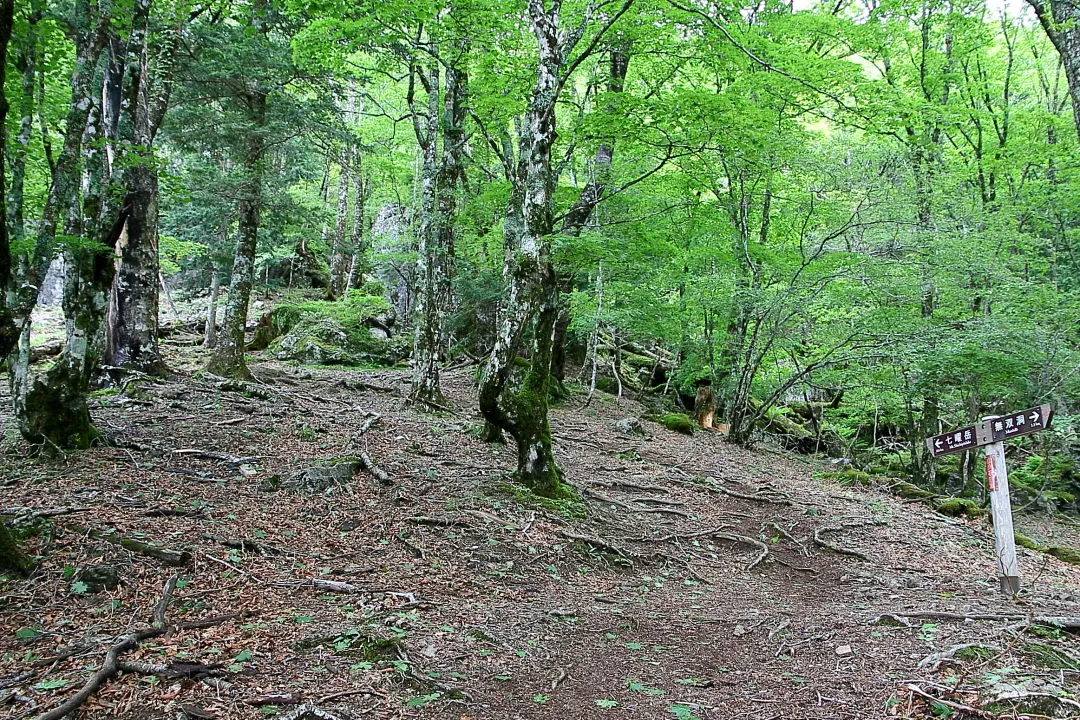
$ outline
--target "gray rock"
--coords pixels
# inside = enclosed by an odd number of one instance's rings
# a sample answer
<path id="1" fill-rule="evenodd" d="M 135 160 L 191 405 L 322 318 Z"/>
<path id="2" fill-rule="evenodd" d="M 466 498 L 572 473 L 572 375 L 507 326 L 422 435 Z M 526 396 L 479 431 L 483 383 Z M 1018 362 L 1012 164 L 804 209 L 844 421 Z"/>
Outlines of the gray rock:
<path id="1" fill-rule="evenodd" d="M 643 437 L 647 436 L 643 425 L 639 419 L 635 417 L 627 417 L 616 422 L 615 426 L 618 431 L 626 435 Z"/>
<path id="2" fill-rule="evenodd" d="M 96 565 L 87 567 L 80 573 L 78 580 L 86 585 L 88 592 L 93 593 L 115 590 L 120 584 L 119 571 L 112 565 Z"/>
<path id="3" fill-rule="evenodd" d="M 362 463 L 350 460 L 343 460 L 304 468 L 290 475 L 284 482 L 284 487 L 297 492 L 322 493 L 334 487 L 348 483 L 357 474 L 363 469 Z"/>

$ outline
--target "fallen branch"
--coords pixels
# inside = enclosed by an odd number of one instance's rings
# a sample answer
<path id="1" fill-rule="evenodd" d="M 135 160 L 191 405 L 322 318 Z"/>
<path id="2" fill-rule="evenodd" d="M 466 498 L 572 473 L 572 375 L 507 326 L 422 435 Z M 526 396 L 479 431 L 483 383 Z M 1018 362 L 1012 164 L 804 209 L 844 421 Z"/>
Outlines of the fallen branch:
<path id="1" fill-rule="evenodd" d="M 112 533 L 68 524 L 64 526 L 72 531 L 82 535 L 95 538 L 122 547 L 128 551 L 156 559 L 168 565 L 177 567 L 187 565 L 191 559 L 191 552 L 176 550 Z"/>
<path id="2" fill-rule="evenodd" d="M 932 611 L 919 611 L 900 611 L 893 613 L 884 613 L 874 618 L 869 624 L 879 624 L 890 620 L 901 625 L 908 625 L 905 619 L 915 618 L 922 619 L 936 619 L 969 621 L 1000 621 L 1005 622 L 1026 621 L 1032 625 L 1046 625 L 1068 630 L 1080 630 L 1080 616 L 1059 616 L 1007 614 L 973 613 L 969 614 L 952 612 Z"/>
<path id="3" fill-rule="evenodd" d="M 198 449 L 178 449 L 173 451 L 173 454 L 189 456 L 204 459 L 215 460 L 235 465 L 240 465 L 255 462 L 259 460 L 261 456 L 255 456 L 243 457 L 215 451 L 205 451 Z"/>
<path id="4" fill-rule="evenodd" d="M 73 506 L 69 507 L 47 508 L 39 509 L 28 507 L 13 507 L 0 510 L 0 516 L 10 516 L 7 524 L 12 526 L 30 524 L 38 520 L 88 511 L 93 508 Z"/>
<path id="5" fill-rule="evenodd" d="M 376 423 L 381 420 L 381 416 L 377 413 L 369 412 L 367 418 L 358 428 L 353 435 L 353 440 L 357 439 L 369 430 Z"/>
<path id="6" fill-rule="evenodd" d="M 942 699 L 932 695 L 924 691 L 912 682 L 904 686 L 910 691 L 920 696 L 953 709 L 963 711 L 979 717 L 990 718 L 995 716 L 979 709 L 959 703 Z"/>
<path id="7" fill-rule="evenodd" d="M 366 452 L 358 452 L 357 457 L 362 469 L 367 471 L 384 485 L 392 485 L 393 481 L 388 474 L 377 465 L 374 462 Z"/>
<path id="8" fill-rule="evenodd" d="M 335 715 L 312 704 L 300 706 L 295 710 L 281 717 L 281 720 L 344 720 L 341 716 Z"/>
<path id="9" fill-rule="evenodd" d="M 415 525 L 439 527 L 451 527 L 468 525 L 465 521 L 459 518 L 444 518 L 424 516 L 415 516 L 406 518 L 404 522 Z"/>

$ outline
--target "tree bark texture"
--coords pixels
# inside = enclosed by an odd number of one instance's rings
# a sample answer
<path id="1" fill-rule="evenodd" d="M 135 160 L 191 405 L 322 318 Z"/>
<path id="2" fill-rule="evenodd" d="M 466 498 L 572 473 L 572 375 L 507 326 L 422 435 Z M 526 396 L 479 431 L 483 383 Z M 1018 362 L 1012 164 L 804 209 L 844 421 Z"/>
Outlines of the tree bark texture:
<path id="1" fill-rule="evenodd" d="M 118 249 L 116 278 L 111 290 L 104 359 L 107 364 L 132 368 L 155 375 L 168 373 L 157 346 L 159 298 L 158 265 L 158 178 L 153 149 L 154 138 L 163 118 L 170 86 L 168 60 L 165 56 L 157 63 L 158 77 L 153 79 L 149 70 L 149 27 L 151 0 L 139 0 L 128 45 L 127 62 L 123 69 L 126 117 L 121 120 L 127 128 L 118 152 L 125 157 L 124 170 L 125 205 L 129 212 L 126 230 Z M 174 44 L 166 41 L 166 53 Z"/>
<path id="2" fill-rule="evenodd" d="M 463 170 L 466 74 L 458 68 L 466 46 L 462 45 L 455 58 L 445 62 L 444 83 L 441 94 L 442 110 L 440 115 L 440 74 L 437 68 L 414 71 L 427 93 L 426 109 L 421 114 L 410 94 L 410 107 L 413 114 L 417 139 L 421 149 L 421 209 L 414 312 L 414 372 L 411 401 L 421 405 L 444 406 L 446 402 L 441 391 L 439 362 L 444 353 L 447 338 L 445 319 L 452 306 L 452 279 L 454 271 L 455 220 L 458 201 L 457 190 Z"/>
<path id="3" fill-rule="evenodd" d="M 8 226 L 8 209 L 2 180 L 6 178 L 5 170 L 6 122 L 8 103 L 5 94 L 0 91 L 0 289 L 7 289 L 10 284 L 12 267 Z M 7 51 L 12 32 L 13 20 L 13 0 L 0 0 L 0 88 L 4 88 L 7 60 Z M 5 295 L 0 295 L 0 357 L 6 357 L 15 347 L 19 334 Z M 17 551 L 13 541 L 8 543 L 4 535 L 0 535 L 0 553 L 5 545 L 9 545 Z"/>
<path id="4" fill-rule="evenodd" d="M 1060 54 L 1070 94 L 1076 132 L 1080 138 L 1080 6 L 1073 0 L 1027 0 L 1037 14 L 1046 34 Z"/>
<path id="5" fill-rule="evenodd" d="M 428 69 L 414 67 L 410 83 L 409 104 L 420 152 L 420 203 L 418 245 L 413 313 L 414 335 L 413 362 L 413 377 L 410 402 L 420 405 L 446 405 L 441 390 L 439 368 L 439 343 L 442 321 L 437 295 L 438 276 L 441 253 L 437 203 L 438 159 L 437 145 L 439 116 L 440 76 L 437 64 Z M 414 100 L 415 84 L 418 78 L 427 94 L 426 105 L 422 111 Z"/>
<path id="6" fill-rule="evenodd" d="M 210 372 L 235 379 L 251 379 L 244 357 L 246 325 L 251 292 L 254 280 L 256 252 L 261 209 L 266 147 L 262 135 L 267 115 L 267 91 L 255 85 L 248 90 L 246 101 L 252 126 L 247 138 L 244 169 L 247 174 L 238 208 L 238 236 L 224 316 L 222 332 L 207 367 Z"/>
<path id="7" fill-rule="evenodd" d="M 552 146 L 556 137 L 555 110 L 560 83 L 559 78 L 565 57 L 557 26 L 561 2 L 551 2 L 547 8 L 540 0 L 530 0 L 528 6 L 530 22 L 540 50 L 537 78 L 519 132 L 518 155 L 513 168 L 512 189 L 504 225 L 504 281 L 507 293 L 500 307 L 495 342 L 481 379 L 479 393 L 480 409 L 487 422 L 512 436 L 518 449 L 518 480 L 538 494 L 552 496 L 562 491 L 561 473 L 555 461 L 547 414 L 549 402 L 553 332 L 558 312 L 558 286 L 551 258 L 554 178 L 551 163 Z M 530 359 L 521 358 L 527 332 L 532 329 L 532 350 Z"/>
<path id="8" fill-rule="evenodd" d="M 582 189 L 576 201 L 563 219 L 562 234 L 575 237 L 579 236 L 603 198 L 607 189 L 614 150 L 614 142 L 598 146 L 593 163 L 593 175 Z M 571 318 L 568 298 L 573 289 L 574 279 L 572 272 L 559 273 L 559 290 L 563 297 L 556 322 L 553 346 L 552 375 L 560 381 L 565 380 L 565 371 L 568 334 Z M 630 55 L 624 47 L 616 46 L 609 51 L 608 93 L 622 93 L 629 66 Z M 613 111 L 609 104 L 608 111 Z"/>
<path id="9" fill-rule="evenodd" d="M 8 307 L 15 306 L 20 338 L 9 376 L 13 405 L 20 431 L 27 441 L 62 449 L 88 446 L 95 436 L 86 403 L 89 375 L 101 354 L 100 332 L 106 305 L 105 293 L 94 292 L 99 284 L 111 282 L 114 264 L 102 246 L 111 247 L 119 237 L 120 227 L 112 224 L 105 228 L 102 222 L 112 197 L 106 190 L 108 171 L 101 143 L 102 122 L 100 61 L 108 40 L 109 14 L 93 11 L 85 0 L 80 0 L 75 6 L 75 61 L 72 73 L 72 95 L 67 117 L 64 144 L 54 168 L 53 177 L 30 255 L 23 259 L 19 289 L 10 281 L 7 288 Z M 69 245 L 64 252 L 72 266 L 66 269 L 64 307 L 66 330 L 65 350 L 44 377 L 31 378 L 29 370 L 29 319 L 37 298 L 37 290 L 53 257 L 53 247 L 62 212 L 66 212 L 64 234 L 81 239 Z M 82 174 L 88 187 L 81 207 L 78 199 Z"/>

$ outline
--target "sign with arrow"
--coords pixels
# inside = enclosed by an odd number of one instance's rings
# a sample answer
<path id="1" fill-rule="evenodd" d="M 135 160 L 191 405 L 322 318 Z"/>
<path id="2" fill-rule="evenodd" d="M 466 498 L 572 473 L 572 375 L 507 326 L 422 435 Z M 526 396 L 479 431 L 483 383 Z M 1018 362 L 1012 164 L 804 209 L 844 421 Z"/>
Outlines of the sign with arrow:
<path id="1" fill-rule="evenodd" d="M 931 437 L 926 440 L 931 455 L 935 457 L 980 447 L 984 448 L 988 489 L 995 537 L 995 545 L 1001 591 L 1013 597 L 1020 591 L 1020 573 L 1015 547 L 1010 494 L 1003 441 L 1049 428 L 1053 415 L 1053 409 L 1048 403 L 1010 415 L 985 417 L 981 423 Z"/>
<path id="2" fill-rule="evenodd" d="M 926 440 L 932 457 L 937 457 L 948 454 L 959 452 L 977 447 L 982 444 L 979 440 L 978 426 L 973 425 L 935 436 Z"/>
<path id="3" fill-rule="evenodd" d="M 1002 417 L 986 421 L 982 424 L 989 424 L 992 443 L 1040 431 L 1049 427 L 1053 416 L 1052 408 L 1048 403 L 1040 406 Z"/>
<path id="4" fill-rule="evenodd" d="M 975 448 L 1047 429 L 1052 421 L 1053 413 L 1051 405 L 1045 404 L 1006 416 L 990 419 L 974 425 L 961 428 L 926 439 L 931 454 L 934 458 Z"/>

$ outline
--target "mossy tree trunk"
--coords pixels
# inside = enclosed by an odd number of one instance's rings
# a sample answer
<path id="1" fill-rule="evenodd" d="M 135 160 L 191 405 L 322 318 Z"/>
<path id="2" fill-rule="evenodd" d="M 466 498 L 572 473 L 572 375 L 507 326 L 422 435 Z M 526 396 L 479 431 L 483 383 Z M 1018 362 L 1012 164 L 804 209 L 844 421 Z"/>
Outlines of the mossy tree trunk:
<path id="1" fill-rule="evenodd" d="M 108 14 L 92 12 L 86 3 L 77 4 L 76 61 L 72 81 L 73 91 L 63 150 L 57 163 L 27 275 L 31 280 L 44 275 L 62 208 L 67 208 L 63 231 L 70 238 L 63 252 L 66 260 L 63 304 L 66 340 L 64 351 L 43 377 L 29 377 L 28 321 L 24 323 L 19 350 L 12 363 L 11 381 L 14 409 L 22 435 L 30 442 L 56 449 L 87 448 L 97 435 L 91 422 L 86 398 L 92 373 L 102 352 L 101 342 L 109 288 L 115 271 L 112 253 L 125 225 L 127 212 L 110 182 L 110 171 L 104 146 L 107 117 L 119 117 L 119 97 L 100 91 L 106 78 L 101 55 L 107 43 Z M 82 202 L 78 202 L 80 174 L 86 179 Z M 27 318 L 37 298 L 25 298 Z M 110 103 L 108 110 L 101 103 Z"/>
<path id="2" fill-rule="evenodd" d="M 13 572 L 20 575 L 28 575 L 34 565 L 20 548 L 15 537 L 4 523 L 0 520 L 0 572 Z M 10 0 L 0 0 L 0 15 L 4 12 L 2 5 L 6 2 L 10 5 Z M 4 22 L 0 17 L 0 23 Z"/>
<path id="3" fill-rule="evenodd" d="M 555 108 L 561 84 L 560 77 L 569 48 L 562 47 L 557 26 L 560 4 L 555 2 L 548 9 L 538 0 L 528 2 L 530 22 L 538 43 L 540 57 L 536 81 L 519 131 L 518 154 L 511 179 L 512 190 L 504 223 L 504 279 L 507 294 L 500 306 L 495 343 L 483 372 L 479 391 L 480 409 L 487 422 L 514 437 L 518 452 L 518 480 L 538 494 L 552 496 L 561 492 L 561 473 L 555 461 L 547 416 L 554 326 L 558 312 L 558 286 L 551 258 L 554 178 L 551 165 L 551 153 L 556 134 Z M 529 329 L 532 333 L 531 358 L 520 359 Z"/>
<path id="4" fill-rule="evenodd" d="M 12 267 L 8 226 L 8 211 L 5 191 L 0 181 L 0 358 L 7 357 L 16 346 L 19 334 L 5 292 L 11 283 Z M 0 88 L 4 87 L 7 59 L 7 51 L 13 28 L 13 0 L 0 0 Z M 8 109 L 8 103 L 5 95 L 0 91 L 0 180 L 5 179 L 6 118 Z M 0 528 L 0 553 L 4 552 L 4 546 L 9 544 L 14 548 L 14 543 L 6 541 L 6 530 Z"/>
<path id="5" fill-rule="evenodd" d="M 261 210 L 266 149 L 263 132 L 266 125 L 268 93 L 256 79 L 249 83 L 244 100 L 252 126 L 247 137 L 244 162 L 247 176 L 242 188 L 238 211 L 238 236 L 223 323 L 223 328 L 207 367 L 210 372 L 235 379 L 251 379 L 251 374 L 245 362 L 245 337 L 249 302 L 254 279 L 256 252 Z"/>
<path id="6" fill-rule="evenodd" d="M 419 230 L 413 313 L 414 333 L 413 362 L 413 377 L 410 402 L 418 405 L 439 406 L 446 405 L 442 394 L 439 369 L 439 341 L 441 334 L 441 316 L 437 295 L 439 260 L 441 253 L 437 203 L 439 99 L 440 93 L 440 75 L 438 62 L 434 60 L 429 68 L 423 68 L 413 64 L 407 98 L 421 157 Z M 426 94 L 426 102 L 422 109 L 417 103 L 415 94 L 418 81 Z"/>
<path id="7" fill-rule="evenodd" d="M 51 167 L 52 179 L 33 237 L 27 241 L 31 246 L 29 252 L 18 259 L 18 273 L 8 247 L 0 248 L 0 280 L 4 281 L 5 313 L 13 317 L 13 324 L 4 329 L 2 342 L 11 354 L 11 371 L 9 378 L 16 416 L 20 415 L 21 401 L 26 392 L 29 367 L 29 343 L 19 340 L 29 332 L 29 320 L 37 300 L 37 291 L 46 275 L 55 253 L 54 245 L 63 212 L 74 210 L 79 188 L 84 133 L 89 118 L 100 58 L 106 43 L 110 17 L 108 13 L 92 12 L 88 0 L 78 0 L 73 8 L 75 55 L 71 78 L 71 98 L 65 120 L 63 147 Z M 21 191 L 14 197 L 19 206 L 14 209 L 14 216 L 19 219 L 19 232 L 22 232 Z M 33 75 L 33 70 L 24 68 L 24 72 Z"/>
<path id="8" fill-rule="evenodd" d="M 453 259 L 455 242 L 454 227 L 458 201 L 457 191 L 463 172 L 463 158 L 466 138 L 463 126 L 467 77 L 460 68 L 468 43 L 460 43 L 454 57 L 440 58 L 444 67 L 444 87 L 440 87 L 440 66 L 436 62 L 430 69 L 414 68 L 408 97 L 416 135 L 422 153 L 420 225 L 414 312 L 414 372 L 410 401 L 419 405 L 445 406 L 446 402 L 441 390 L 439 362 L 443 355 L 447 337 L 445 319 L 452 304 Z M 416 79 L 420 82 L 427 96 L 423 111 L 416 105 L 414 93 Z M 428 51 L 438 53 L 433 46 Z"/>
<path id="9" fill-rule="evenodd" d="M 130 142 L 122 142 L 119 151 L 125 156 L 124 184 L 127 195 L 126 204 L 129 212 L 125 236 L 119 246 L 116 277 L 110 295 L 104 362 L 111 365 L 131 368 L 154 375 L 167 375 L 167 369 L 158 348 L 159 268 L 158 243 L 159 187 L 153 143 L 167 106 L 171 82 L 170 52 L 175 52 L 179 32 L 175 29 L 167 33 L 164 51 L 151 64 L 149 54 L 149 29 L 151 0 L 138 0 L 128 46 L 124 93 L 128 117 L 124 122 L 129 128 Z M 157 68 L 153 78 L 149 67 Z"/>

